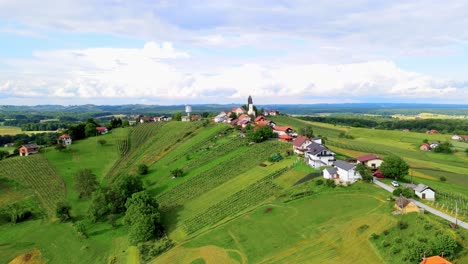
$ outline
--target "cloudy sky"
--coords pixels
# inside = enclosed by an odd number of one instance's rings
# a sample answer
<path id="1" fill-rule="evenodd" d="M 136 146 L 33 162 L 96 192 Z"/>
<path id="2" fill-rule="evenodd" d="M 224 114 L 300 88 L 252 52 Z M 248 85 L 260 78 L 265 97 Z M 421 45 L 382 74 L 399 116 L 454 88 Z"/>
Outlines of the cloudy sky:
<path id="1" fill-rule="evenodd" d="M 156 104 L 213 103 L 242 103 L 250 93 L 257 104 L 282 103 L 399 102 L 415 103 L 468 103 L 468 1 L 367 1 L 363 0 L 343 1 L 188 1 L 60 0 L 0 0 L 0 104 L 116 104 L 133 103 Z"/>

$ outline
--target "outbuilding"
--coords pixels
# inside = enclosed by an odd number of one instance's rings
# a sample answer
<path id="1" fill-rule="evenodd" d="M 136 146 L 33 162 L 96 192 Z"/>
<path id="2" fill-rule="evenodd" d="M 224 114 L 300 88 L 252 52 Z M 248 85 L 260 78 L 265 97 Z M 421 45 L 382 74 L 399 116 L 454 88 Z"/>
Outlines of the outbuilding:
<path id="1" fill-rule="evenodd" d="M 419 198 L 427 200 L 434 200 L 435 198 L 435 192 L 433 189 L 426 185 L 422 184 L 418 184 L 414 189 L 415 193 Z"/>
<path id="2" fill-rule="evenodd" d="M 24 144 L 26 145 L 21 145 L 19 148 L 19 152 L 20 156 L 27 156 L 31 154 L 34 154 L 39 152 L 39 146 L 36 144 Z"/>

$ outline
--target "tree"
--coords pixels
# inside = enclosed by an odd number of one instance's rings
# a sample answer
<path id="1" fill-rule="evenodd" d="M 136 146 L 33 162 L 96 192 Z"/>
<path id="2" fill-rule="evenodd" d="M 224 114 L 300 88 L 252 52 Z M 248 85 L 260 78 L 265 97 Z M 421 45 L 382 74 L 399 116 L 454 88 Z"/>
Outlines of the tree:
<path id="1" fill-rule="evenodd" d="M 71 219 L 70 210 L 71 210 L 71 206 L 64 202 L 59 202 L 56 207 L 56 215 L 62 223 L 63 222 L 64 222 L 70 219 Z"/>
<path id="2" fill-rule="evenodd" d="M 85 126 L 85 136 L 87 137 L 91 137 L 96 135 L 96 128 L 97 126 L 93 123 L 87 123 Z"/>
<path id="3" fill-rule="evenodd" d="M 385 157 L 379 169 L 382 174 L 390 178 L 401 179 L 405 178 L 403 177 L 408 174 L 409 167 L 407 163 L 401 158 L 395 155 L 390 155 L 386 157 Z"/>
<path id="4" fill-rule="evenodd" d="M 451 154 L 453 152 L 451 148 L 452 146 L 453 145 L 447 142 L 444 142 L 440 144 L 435 148 L 434 147 L 434 152 L 439 153 Z"/>
<path id="5" fill-rule="evenodd" d="M 5 159 L 10 153 L 7 151 L 0 150 L 0 160 Z"/>
<path id="6" fill-rule="evenodd" d="M 235 112 L 231 112 L 229 116 L 229 118 L 234 119 L 238 118 L 237 117 L 237 114 Z"/>
<path id="7" fill-rule="evenodd" d="M 128 120 L 124 120 L 123 123 L 122 127 L 123 126 L 124 127 L 128 127 L 130 125 Z"/>
<path id="8" fill-rule="evenodd" d="M 138 170 L 137 171 L 139 175 L 145 175 L 147 174 L 149 169 L 148 170 L 148 166 L 144 164 L 140 164 L 138 167 Z"/>
<path id="9" fill-rule="evenodd" d="M 306 127 L 302 127 L 299 129 L 299 133 L 304 136 L 311 138 L 314 137 L 312 126 L 304 126 Z"/>
<path id="10" fill-rule="evenodd" d="M 174 114 L 172 118 L 173 120 L 177 121 L 181 121 L 182 113 L 180 112 L 178 112 Z"/>
<path id="11" fill-rule="evenodd" d="M 79 221 L 73 224 L 74 227 L 76 232 L 81 236 L 85 238 L 89 237 L 88 236 L 87 231 L 86 233 L 86 228 L 85 224 L 81 221 Z"/>
<path id="12" fill-rule="evenodd" d="M 401 193 L 404 197 L 409 198 L 414 197 L 414 191 L 412 189 L 408 188 L 397 188 L 391 193 L 395 196 L 400 196 Z"/>
<path id="13" fill-rule="evenodd" d="M 247 136 L 249 139 L 251 141 L 259 143 L 261 142 L 269 139 L 275 137 L 275 135 L 271 127 L 269 126 L 264 126 L 260 127 L 256 128 L 258 129 L 253 129 L 249 131 L 247 131 Z"/>
<path id="14" fill-rule="evenodd" d="M 106 144 L 107 142 L 107 141 L 103 139 L 100 139 L 96 142 L 102 146 Z"/>
<path id="15" fill-rule="evenodd" d="M 171 175 L 172 173 L 173 177 L 177 178 L 183 176 L 183 172 L 184 173 L 182 169 L 178 168 L 177 168 L 173 170 L 171 170 Z"/>
<path id="16" fill-rule="evenodd" d="M 372 172 L 370 168 L 361 163 L 358 163 L 356 167 L 357 172 L 361 175 L 362 179 L 367 182 L 372 182 L 373 177 Z"/>
<path id="17" fill-rule="evenodd" d="M 62 144 L 60 143 L 56 145 L 55 148 L 57 151 L 61 152 L 65 150 L 66 148 L 67 147 Z"/>
<path id="18" fill-rule="evenodd" d="M 96 175 L 92 173 L 93 172 L 89 169 L 82 169 L 76 173 L 74 177 L 75 185 L 75 187 L 78 193 L 80 198 L 86 198 L 90 196 L 96 189 L 98 185 L 98 183 Z"/>
<path id="19" fill-rule="evenodd" d="M 211 114 L 208 112 L 204 112 L 200 115 L 204 118 L 206 118 Z"/>
<path id="20" fill-rule="evenodd" d="M 159 203 L 146 192 L 142 191 L 143 192 L 134 193 L 131 198 L 127 200 L 125 207 L 127 208 L 124 220 L 125 224 L 130 225 L 129 237 L 130 243 L 135 244 L 147 241 L 162 234 L 162 227 L 160 221 Z"/>

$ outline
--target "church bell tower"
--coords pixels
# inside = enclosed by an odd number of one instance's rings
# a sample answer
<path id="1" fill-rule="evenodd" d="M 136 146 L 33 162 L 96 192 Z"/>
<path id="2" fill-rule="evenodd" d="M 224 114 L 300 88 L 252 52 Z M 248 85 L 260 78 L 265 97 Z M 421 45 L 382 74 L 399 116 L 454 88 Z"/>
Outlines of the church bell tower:
<path id="1" fill-rule="evenodd" d="M 256 114 L 253 108 L 253 103 L 252 98 L 249 94 L 248 101 L 248 115 L 252 115 L 255 116 Z"/>

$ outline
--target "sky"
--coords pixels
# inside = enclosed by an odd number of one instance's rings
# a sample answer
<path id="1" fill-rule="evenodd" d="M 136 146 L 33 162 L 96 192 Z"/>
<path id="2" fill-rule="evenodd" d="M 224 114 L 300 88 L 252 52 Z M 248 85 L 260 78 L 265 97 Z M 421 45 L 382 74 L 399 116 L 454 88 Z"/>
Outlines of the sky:
<path id="1" fill-rule="evenodd" d="M 70 105 L 85 104 L 162 104 L 245 103 L 250 94 L 256 104 L 372 103 L 377 102 L 467 104 L 468 97 L 468 1 L 407 1 L 369 1 L 361 0 L 339 1 L 242 1 L 188 1 L 60 0 L 0 0 L 0 104 L 21 105 L 52 104 Z"/>

